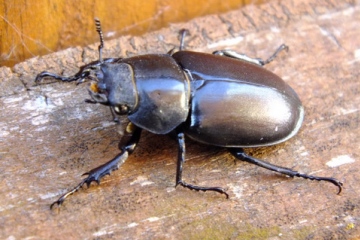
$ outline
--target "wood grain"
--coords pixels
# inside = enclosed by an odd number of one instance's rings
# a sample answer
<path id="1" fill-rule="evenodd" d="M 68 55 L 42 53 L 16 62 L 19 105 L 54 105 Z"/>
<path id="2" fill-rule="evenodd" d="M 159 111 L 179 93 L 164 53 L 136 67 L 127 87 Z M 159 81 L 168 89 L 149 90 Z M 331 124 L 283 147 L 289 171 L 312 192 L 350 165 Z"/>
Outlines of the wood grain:
<path id="1" fill-rule="evenodd" d="M 290 51 L 281 55 L 266 68 L 278 74 L 298 92 L 305 108 L 305 120 L 299 134 L 285 143 L 265 148 L 247 149 L 248 153 L 271 162 L 307 173 L 338 178 L 344 182 L 344 192 L 338 196 L 336 187 L 328 183 L 288 178 L 242 162 L 236 162 L 225 150 L 203 145 L 187 140 L 187 158 L 183 176 L 189 183 L 225 187 L 230 195 L 228 200 L 219 194 L 210 192 L 196 192 L 174 186 L 177 149 L 176 143 L 169 137 L 145 133 L 134 153 L 120 169 L 104 179 L 100 186 L 94 185 L 78 192 L 67 201 L 59 211 L 49 211 L 49 205 L 81 180 L 81 174 L 112 158 L 117 153 L 118 131 L 106 107 L 83 103 L 87 97 L 87 84 L 78 85 L 47 81 L 37 87 L 33 82 L 37 72 L 49 70 L 67 75 L 75 73 L 78 67 L 97 58 L 97 45 L 73 48 L 23 62 L 12 68 L 0 67 L 0 160 L 0 196 L 0 239 L 38 239 L 111 239 L 355 239 L 360 236 L 360 186 L 359 152 L 360 140 L 360 84 L 360 49 L 360 4 L 352 1 L 293 1 L 274 1 L 258 6 L 250 6 L 231 12 L 199 18 L 139 37 L 126 36 L 105 43 L 105 56 L 130 56 L 147 53 L 163 53 L 178 45 L 177 33 L 180 28 L 187 28 L 192 32 L 186 43 L 188 49 L 207 52 L 228 48 L 256 57 L 267 58 L 282 42 L 290 46 Z"/>

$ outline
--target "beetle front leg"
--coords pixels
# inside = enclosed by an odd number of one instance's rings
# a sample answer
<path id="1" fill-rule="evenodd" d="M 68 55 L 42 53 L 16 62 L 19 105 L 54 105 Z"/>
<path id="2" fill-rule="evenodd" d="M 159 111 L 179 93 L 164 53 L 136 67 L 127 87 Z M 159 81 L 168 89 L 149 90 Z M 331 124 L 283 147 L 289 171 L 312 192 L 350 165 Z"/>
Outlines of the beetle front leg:
<path id="1" fill-rule="evenodd" d="M 288 51 L 288 46 L 284 44 L 282 44 L 268 59 L 264 60 L 263 60 L 259 58 L 252 58 L 247 56 L 247 55 L 235 52 L 236 51 L 228 50 L 222 50 L 214 51 L 213 54 L 216 55 L 224 56 L 240 60 L 242 60 L 253 63 L 258 65 L 263 66 L 273 61 L 281 51 L 286 50 L 284 51 Z"/>
<path id="2" fill-rule="evenodd" d="M 248 162 L 267 169 L 273 171 L 292 177 L 300 177 L 306 179 L 331 182 L 333 184 L 338 187 L 338 194 L 340 194 L 342 190 L 342 187 L 343 183 L 338 180 L 334 178 L 325 177 L 321 177 L 310 175 L 300 173 L 291 169 L 275 165 L 269 163 L 256 158 L 250 156 L 245 153 L 243 149 L 239 148 L 232 148 L 228 150 L 230 151 L 230 153 L 238 159 L 244 161 Z"/>
<path id="3" fill-rule="evenodd" d="M 214 191 L 223 194 L 228 198 L 229 198 L 229 196 L 223 188 L 219 187 L 203 187 L 190 184 L 187 183 L 182 180 L 182 178 L 183 164 L 185 160 L 185 137 L 183 132 L 179 132 L 177 136 L 179 146 L 178 151 L 177 169 L 176 176 L 176 183 L 175 187 L 179 185 L 192 190 L 201 191 Z"/>
<path id="4" fill-rule="evenodd" d="M 61 206 L 65 199 L 80 189 L 85 183 L 89 188 L 91 182 L 95 181 L 99 184 L 102 177 L 106 175 L 110 175 L 111 172 L 118 169 L 126 160 L 130 154 L 134 151 L 139 141 L 141 134 L 142 129 L 134 126 L 133 127 L 131 136 L 126 145 L 120 148 L 121 152 L 111 160 L 83 174 L 89 176 L 84 179 L 75 187 L 71 190 L 62 195 L 59 199 L 50 205 L 50 210 L 55 205 Z"/>

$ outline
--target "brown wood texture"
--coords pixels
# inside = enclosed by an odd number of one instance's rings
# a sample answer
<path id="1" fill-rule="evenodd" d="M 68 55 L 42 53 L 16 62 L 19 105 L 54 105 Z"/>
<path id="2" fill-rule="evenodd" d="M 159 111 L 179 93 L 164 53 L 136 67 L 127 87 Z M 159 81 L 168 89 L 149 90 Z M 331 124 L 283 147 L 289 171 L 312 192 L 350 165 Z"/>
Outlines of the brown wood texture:
<path id="1" fill-rule="evenodd" d="M 93 20 L 96 16 L 101 19 L 107 30 L 103 33 L 106 38 L 113 38 L 128 34 L 135 34 L 139 35 L 159 29 L 173 23 L 187 21 L 195 17 L 224 12 L 240 7 L 251 1 L 247 0 L 199 0 L 195 2 L 187 0 L 172 1 L 168 0 L 150 0 L 144 1 L 140 0 L 89 0 L 85 1 L 41 0 L 34 1 L 30 0 L 7 0 L 0 3 L 0 66 L 11 66 L 29 58 L 50 53 L 74 46 L 84 46 L 98 41 L 97 36 L 93 34 Z M 259 0 L 250 0 L 255 4 Z"/>
<path id="2" fill-rule="evenodd" d="M 169 137 L 144 133 L 137 149 L 119 170 L 104 178 L 100 185 L 93 184 L 89 189 L 82 189 L 67 200 L 59 211 L 50 211 L 49 205 L 68 189 L 74 186 L 82 179 L 81 174 L 109 160 L 116 154 L 119 135 L 108 108 L 98 105 L 85 104 L 87 83 L 79 85 L 49 81 L 37 86 L 33 82 L 37 73 L 48 70 L 67 75 L 75 73 L 78 67 L 97 58 L 97 45 L 72 48 L 17 64 L 14 68 L 0 68 L 0 160 L 0 239 L 238 239 L 355 239 L 360 237 L 360 168 L 359 164 L 360 128 L 360 84 L 360 4 L 355 1 L 293 1 L 274 1 L 258 6 L 250 6 L 231 12 L 199 18 L 139 37 L 126 36 L 105 43 L 104 55 L 115 57 L 149 53 L 164 53 L 178 45 L 178 29 L 187 28 L 192 33 L 186 42 L 187 49 L 208 52 L 218 49 L 230 48 L 254 57 L 266 58 L 283 42 L 290 46 L 289 52 L 282 54 L 266 67 L 280 76 L 297 91 L 305 108 L 305 121 L 299 133 L 287 142 L 272 147 L 247 149 L 248 153 L 262 159 L 306 173 L 339 178 L 344 184 L 342 195 L 336 195 L 337 187 L 325 182 L 315 182 L 297 178 L 291 179 L 246 163 L 237 161 L 225 150 L 203 145 L 187 140 L 187 158 L 183 175 L 186 182 L 209 186 L 221 186 L 227 189 L 230 198 L 211 192 L 197 192 L 174 186 L 177 150 L 176 142 Z"/>

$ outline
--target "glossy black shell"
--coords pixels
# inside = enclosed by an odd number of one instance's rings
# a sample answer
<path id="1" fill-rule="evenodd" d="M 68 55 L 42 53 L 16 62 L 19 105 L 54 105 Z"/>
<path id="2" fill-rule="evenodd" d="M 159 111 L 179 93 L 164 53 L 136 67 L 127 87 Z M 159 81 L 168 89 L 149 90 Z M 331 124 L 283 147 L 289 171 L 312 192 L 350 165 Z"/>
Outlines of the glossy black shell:
<path id="1" fill-rule="evenodd" d="M 124 59 L 120 62 L 128 64 L 133 68 L 133 78 L 136 83 L 138 103 L 134 110 L 128 116 L 129 120 L 136 125 L 153 133 L 158 134 L 166 134 L 173 130 L 187 119 L 189 112 L 190 85 L 186 76 L 181 68 L 169 54 L 149 54 Z"/>
<path id="2" fill-rule="evenodd" d="M 304 112 L 301 102 L 294 90 L 279 77 L 261 66 L 245 61 L 222 56 L 196 52 L 180 51 L 172 55 L 164 54 L 153 54 L 137 56 L 110 63 L 104 63 L 101 69 L 99 86 L 106 87 L 108 99 L 111 106 L 129 106 L 128 119 L 139 127 L 156 134 L 166 134 L 181 126 L 187 135 L 197 141 L 207 144 L 228 147 L 251 147 L 273 145 L 287 140 L 297 133 L 302 123 Z"/>
<path id="3" fill-rule="evenodd" d="M 244 61 L 221 56 L 185 51 L 180 51 L 172 55 L 178 64 L 189 73 L 191 80 L 191 107 L 185 130 L 186 134 L 193 139 L 200 142 L 217 146 L 234 147 L 249 147 L 273 145 L 287 140 L 297 133 L 302 123 L 304 112 L 301 102 L 293 89 L 275 74 L 258 65 Z"/>

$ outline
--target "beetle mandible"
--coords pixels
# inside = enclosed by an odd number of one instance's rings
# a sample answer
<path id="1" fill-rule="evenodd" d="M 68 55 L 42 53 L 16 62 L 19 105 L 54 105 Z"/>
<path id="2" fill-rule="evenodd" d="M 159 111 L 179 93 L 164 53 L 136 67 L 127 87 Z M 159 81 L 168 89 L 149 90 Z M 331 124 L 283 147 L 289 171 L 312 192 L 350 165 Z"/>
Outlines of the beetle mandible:
<path id="1" fill-rule="evenodd" d="M 265 60 L 254 58 L 228 50 L 217 51 L 212 54 L 188 51 L 184 50 L 184 40 L 187 30 L 181 30 L 180 46 L 178 51 L 171 50 L 166 54 L 154 54 L 142 55 L 126 58 L 102 58 L 102 51 L 104 44 L 100 21 L 95 19 L 96 29 L 100 38 L 99 59 L 84 66 L 73 76 L 65 77 L 45 71 L 37 75 L 36 82 L 48 76 L 66 82 L 76 81 L 82 84 L 88 77 L 96 81 L 90 85 L 89 91 L 91 99 L 87 103 L 99 103 L 110 107 L 114 115 L 127 115 L 130 122 L 128 129 L 131 136 L 125 146 L 119 146 L 120 153 L 104 164 L 85 173 L 86 177 L 75 187 L 63 195 L 49 207 L 61 205 L 67 197 L 81 188 L 85 183 L 88 187 L 93 180 L 99 183 L 101 178 L 118 169 L 135 149 L 139 141 L 142 129 L 157 134 L 176 133 L 178 144 L 178 154 L 175 186 L 180 185 L 191 190 L 202 191 L 215 191 L 230 197 L 222 187 L 207 187 L 190 184 L 182 180 L 183 164 L 185 160 L 185 135 L 198 142 L 228 148 L 231 154 L 236 158 L 291 177 L 299 177 L 312 180 L 331 182 L 338 187 L 338 195 L 342 189 L 342 183 L 334 178 L 303 174 L 287 168 L 274 165 L 246 154 L 242 148 L 274 145 L 286 141 L 297 133 L 303 121 L 304 111 L 301 101 L 293 89 L 279 77 L 262 67 L 273 60 L 279 52 L 288 48 L 285 44 L 281 45 L 269 59 Z"/>

